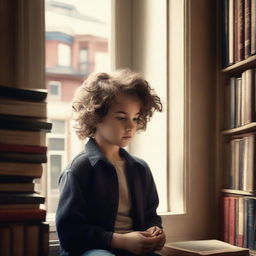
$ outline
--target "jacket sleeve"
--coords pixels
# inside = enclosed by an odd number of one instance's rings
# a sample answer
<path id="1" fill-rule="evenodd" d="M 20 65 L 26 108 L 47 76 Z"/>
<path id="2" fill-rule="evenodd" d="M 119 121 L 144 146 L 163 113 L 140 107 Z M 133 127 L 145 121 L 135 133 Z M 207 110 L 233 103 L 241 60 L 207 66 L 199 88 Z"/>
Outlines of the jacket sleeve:
<path id="1" fill-rule="evenodd" d="M 100 249 L 106 249 L 110 248 L 111 244 L 112 236 L 113 232 L 107 232 L 100 227 L 88 222 L 88 217 L 87 212 L 86 201 L 84 197 L 79 183 L 75 174 L 70 171 L 65 171 L 61 177 L 59 181 L 60 195 L 59 201 L 56 213 L 56 226 L 61 246 L 65 250 L 71 254 L 69 255 L 78 255 L 89 249 L 95 248 Z"/>
<path id="2" fill-rule="evenodd" d="M 153 226 L 159 226 L 161 229 L 162 227 L 162 222 L 161 218 L 157 213 L 157 208 L 159 204 L 159 200 L 156 186 L 151 172 L 150 169 L 146 163 L 145 162 L 146 168 L 146 183 L 147 181 L 146 188 L 146 197 L 147 199 L 146 204 L 145 217 L 145 221 L 146 229 L 147 229 Z"/>

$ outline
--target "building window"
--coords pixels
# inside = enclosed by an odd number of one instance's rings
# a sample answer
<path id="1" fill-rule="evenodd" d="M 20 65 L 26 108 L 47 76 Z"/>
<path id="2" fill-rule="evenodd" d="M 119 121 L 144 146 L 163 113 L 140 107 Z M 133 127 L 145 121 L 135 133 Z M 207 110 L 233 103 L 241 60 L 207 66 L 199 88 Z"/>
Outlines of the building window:
<path id="1" fill-rule="evenodd" d="M 79 54 L 79 58 L 80 62 L 79 67 L 81 73 L 83 74 L 87 74 L 89 72 L 89 68 L 88 63 L 89 65 L 88 58 L 88 49 L 84 48 L 82 48 L 81 50 L 80 48 Z"/>
<path id="2" fill-rule="evenodd" d="M 69 45 L 60 43 L 58 45 L 58 65 L 61 66 L 70 67 L 71 65 L 71 47 Z"/>
<path id="3" fill-rule="evenodd" d="M 50 81 L 49 83 L 49 87 L 48 94 L 49 92 L 49 97 L 59 99 L 61 98 L 61 82 L 57 81 Z"/>

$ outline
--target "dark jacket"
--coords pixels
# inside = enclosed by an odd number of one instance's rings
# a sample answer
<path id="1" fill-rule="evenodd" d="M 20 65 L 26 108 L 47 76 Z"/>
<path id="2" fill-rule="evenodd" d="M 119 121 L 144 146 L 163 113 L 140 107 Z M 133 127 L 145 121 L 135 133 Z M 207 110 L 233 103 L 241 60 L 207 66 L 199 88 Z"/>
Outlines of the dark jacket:
<path id="1" fill-rule="evenodd" d="M 85 151 L 77 155 L 64 171 L 59 179 L 60 197 L 56 215 L 56 226 L 62 250 L 61 255 L 77 256 L 89 249 L 104 249 L 111 250 L 111 242 L 118 206 L 118 179 L 113 165 L 103 156 L 94 140 L 90 139 L 86 145 Z M 119 153 L 126 159 L 126 174 L 131 197 L 132 209 L 131 214 L 133 221 L 135 231 L 144 230 L 155 225 L 161 227 L 161 218 L 157 215 L 156 211 L 159 201 L 154 181 L 148 165 L 142 160 L 132 156 L 122 148 Z"/>

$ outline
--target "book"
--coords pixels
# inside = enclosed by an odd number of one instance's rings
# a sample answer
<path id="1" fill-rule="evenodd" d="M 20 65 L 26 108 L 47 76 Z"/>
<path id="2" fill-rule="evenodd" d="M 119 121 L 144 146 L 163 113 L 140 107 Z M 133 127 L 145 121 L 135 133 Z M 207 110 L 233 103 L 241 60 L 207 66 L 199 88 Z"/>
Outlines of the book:
<path id="1" fill-rule="evenodd" d="M 3 115 L 25 116 L 28 117 L 45 118 L 47 117 L 47 113 L 46 102 L 38 102 L 21 100 L 17 100 L 4 98 L 0 97 L 0 114 Z"/>
<path id="2" fill-rule="evenodd" d="M 228 37 L 229 30 L 228 15 L 229 7 L 228 9 L 229 0 L 224 0 L 220 3 L 222 3 L 222 39 L 223 37 L 222 44 L 222 66 L 225 67 L 228 65 L 229 57 L 229 35 Z"/>
<path id="3" fill-rule="evenodd" d="M 230 255 L 241 256 L 249 256 L 249 250 L 247 249 L 235 246 L 228 243 L 217 240 L 211 239 L 213 240 L 204 240 L 186 241 L 167 243 L 165 245 L 162 251 L 161 250 L 162 255 L 167 256 L 190 256 L 211 255 L 226 256 Z"/>
<path id="4" fill-rule="evenodd" d="M 19 88 L 6 86 L 0 85 L 0 93 L 1 97 L 13 98 L 20 99 L 35 101 L 43 101 L 46 99 L 47 95 L 47 90 L 45 89 L 24 88 Z"/>
<path id="5" fill-rule="evenodd" d="M 23 209 L 38 209 L 40 206 L 39 202 L 38 204 L 36 203 L 32 203 L 30 204 L 0 204 L 0 210 L 12 210 L 16 209 L 14 210 Z"/>
<path id="6" fill-rule="evenodd" d="M 25 256 L 24 253 L 24 225 L 20 223 L 11 223 L 10 226 L 11 232 L 12 256 Z"/>
<path id="7" fill-rule="evenodd" d="M 0 192 L 34 192 L 35 183 L 0 183 Z"/>
<path id="8" fill-rule="evenodd" d="M 244 0 L 235 0 L 235 42 L 235 62 L 238 62 L 244 59 Z"/>
<path id="9" fill-rule="evenodd" d="M 44 222 L 46 219 L 46 210 L 42 209 L 18 209 L 20 210 L 14 209 L 9 209 L 11 210 L 5 209 L 7 210 L 0 210 L 0 221 L 1 223 L 5 222 L 9 223 L 10 222 Z"/>
<path id="10" fill-rule="evenodd" d="M 4 143 L 0 143 L 0 152 L 8 152 L 25 153 L 43 154 L 46 154 L 47 152 L 47 147 L 45 146 L 38 146 L 26 145 L 12 144 Z"/>
<path id="11" fill-rule="evenodd" d="M 248 213 L 247 220 L 247 233 L 248 245 L 247 243 L 248 248 L 252 249 L 252 250 L 256 249 L 255 244 L 255 238 L 256 240 L 255 231 L 255 216 L 256 212 L 255 205 L 255 199 L 253 198 L 247 198 L 247 215 Z"/>
<path id="12" fill-rule="evenodd" d="M 229 65 L 232 65 L 234 62 L 234 0 L 229 0 L 228 3 L 228 9 L 227 13 L 228 17 L 228 39 L 229 45 L 228 43 L 229 57 Z"/>
<path id="13" fill-rule="evenodd" d="M 256 52 L 256 2 L 255 0 L 251 0 L 251 55 L 255 54 Z"/>
<path id="14" fill-rule="evenodd" d="M 25 225 L 24 249 L 24 253 L 25 255 L 34 256 L 38 256 L 39 254 L 39 225 L 31 224 L 27 225 Z"/>
<path id="15" fill-rule="evenodd" d="M 1 175 L 4 176 L 16 176 L 16 180 L 17 178 L 17 176 L 23 176 L 27 177 L 40 178 L 42 174 L 43 170 L 42 164 L 36 163 L 24 163 L 6 162 L 0 162 L 0 182 L 3 178 L 4 181 L 4 177 L 1 177 Z"/>
<path id="16" fill-rule="evenodd" d="M 46 154 L 42 154 L 24 153 L 11 153 L 1 152 L 0 157 L 0 162 L 17 162 L 34 163 L 46 163 L 47 161 L 47 156 Z"/>
<path id="17" fill-rule="evenodd" d="M 47 223 L 41 223 L 40 226 L 39 243 L 39 256 L 48 256 L 49 252 L 49 224 Z"/>
<path id="18" fill-rule="evenodd" d="M 0 227 L 0 255 L 7 256 L 11 256 L 11 231 L 9 225 L 1 224 Z"/>
<path id="19" fill-rule="evenodd" d="M 48 132 L 50 131 L 52 127 L 52 123 L 47 122 L 45 119 L 40 119 L 28 117 L 24 117 L 5 115 L 0 115 L 0 129 L 4 129 L 9 130 L 7 129 L 14 130 L 25 130 L 38 131 L 42 130 L 43 131 Z M 23 113 L 26 114 L 26 112 Z"/>
<path id="20" fill-rule="evenodd" d="M 244 0 L 244 57 L 245 59 L 249 57 L 251 54 L 251 0 Z"/>
<path id="21" fill-rule="evenodd" d="M 46 133 L 41 131 L 30 131 L 10 130 L 1 130 L 0 128 L 0 143 L 6 143 L 13 144 L 26 145 L 41 146 L 45 146 L 46 137 Z"/>
<path id="22" fill-rule="evenodd" d="M 1 193 L 0 196 L 0 204 L 42 204 L 45 202 L 45 198 L 40 195 L 36 193 Z"/>

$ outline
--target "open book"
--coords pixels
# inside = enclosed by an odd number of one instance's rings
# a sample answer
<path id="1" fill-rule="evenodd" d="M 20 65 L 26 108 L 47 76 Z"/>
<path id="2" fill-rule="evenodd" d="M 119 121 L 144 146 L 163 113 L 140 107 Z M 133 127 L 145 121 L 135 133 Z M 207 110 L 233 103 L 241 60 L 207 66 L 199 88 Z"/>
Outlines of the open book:
<path id="1" fill-rule="evenodd" d="M 161 252 L 161 255 L 166 256 L 191 256 L 206 255 L 227 256 L 231 255 L 238 256 L 249 256 L 249 250 L 244 248 L 239 247 L 217 240 L 196 240 L 194 241 L 187 241 L 167 243 L 165 245 Z"/>

